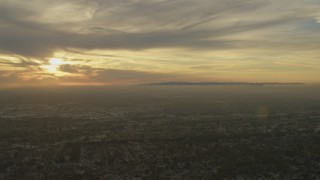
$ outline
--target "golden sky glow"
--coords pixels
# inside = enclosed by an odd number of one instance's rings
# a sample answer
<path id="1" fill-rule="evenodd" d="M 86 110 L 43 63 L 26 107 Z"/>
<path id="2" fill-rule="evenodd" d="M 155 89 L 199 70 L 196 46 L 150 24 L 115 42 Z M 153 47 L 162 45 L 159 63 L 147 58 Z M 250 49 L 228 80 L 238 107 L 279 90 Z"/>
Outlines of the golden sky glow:
<path id="1" fill-rule="evenodd" d="M 93 85 L 130 84 L 166 81 L 231 81 L 264 82 L 289 82 L 320 83 L 320 0 L 272 0 L 268 1 L 260 0 L 237 0 L 233 1 L 217 0 L 177 0 L 173 1 L 159 0 L 120 1 L 114 0 L 70 1 L 42 1 L 0 0 L 0 86 L 49 85 Z"/>

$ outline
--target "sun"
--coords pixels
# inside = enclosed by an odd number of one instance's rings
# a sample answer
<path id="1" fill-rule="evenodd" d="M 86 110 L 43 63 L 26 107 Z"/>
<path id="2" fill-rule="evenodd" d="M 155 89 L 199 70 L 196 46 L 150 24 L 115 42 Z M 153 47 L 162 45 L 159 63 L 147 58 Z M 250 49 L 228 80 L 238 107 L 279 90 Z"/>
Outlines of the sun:
<path id="1" fill-rule="evenodd" d="M 66 62 L 59 58 L 51 58 L 49 61 L 49 65 L 45 65 L 43 66 L 48 72 L 59 76 L 59 75 L 63 75 L 64 73 L 58 70 L 58 67 L 61 65 L 66 64 Z"/>
<path id="2" fill-rule="evenodd" d="M 51 65 L 54 65 L 59 66 L 57 65 L 65 64 L 65 63 L 62 59 L 56 58 L 51 58 L 49 61 Z"/>

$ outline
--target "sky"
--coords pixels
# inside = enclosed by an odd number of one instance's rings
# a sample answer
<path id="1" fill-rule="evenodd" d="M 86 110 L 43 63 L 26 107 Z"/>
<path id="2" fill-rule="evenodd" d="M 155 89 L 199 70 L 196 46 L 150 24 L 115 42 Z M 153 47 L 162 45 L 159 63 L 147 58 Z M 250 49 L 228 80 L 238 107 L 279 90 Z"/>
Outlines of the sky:
<path id="1" fill-rule="evenodd" d="M 205 81 L 260 82 L 287 82 L 320 83 L 320 0 L 67 0 L 0 0 L 0 87 L 41 86 L 64 86 L 83 85 L 88 86 L 175 81 L 186 81 L 201 82 Z"/>

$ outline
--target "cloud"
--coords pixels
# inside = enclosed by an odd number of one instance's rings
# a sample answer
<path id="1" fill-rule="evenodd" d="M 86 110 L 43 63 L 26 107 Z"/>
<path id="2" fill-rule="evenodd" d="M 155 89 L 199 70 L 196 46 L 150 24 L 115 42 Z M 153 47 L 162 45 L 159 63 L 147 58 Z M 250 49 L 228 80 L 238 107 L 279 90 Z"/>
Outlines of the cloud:
<path id="1" fill-rule="evenodd" d="M 131 70 L 125 70 L 109 69 L 105 69 L 107 70 L 100 71 L 98 72 L 96 77 L 94 78 L 101 81 L 135 81 L 139 82 L 150 81 L 158 81 L 162 79 L 175 78 L 173 77 L 178 75 L 173 75 L 161 73 L 156 73 L 139 71 Z"/>
<path id="2" fill-rule="evenodd" d="M 224 1 L 220 0 L 191 0 L 163 1 L 157 0 L 151 1 L 147 0 L 127 1 L 103 0 L 90 2 L 86 1 L 59 1 L 52 3 L 30 1 L 25 8 L 20 0 L 5 1 L 0 8 L 0 21 L 1 25 L 0 32 L 0 50 L 10 53 L 34 57 L 46 57 L 51 55 L 55 50 L 72 48 L 89 50 L 94 49 L 114 49 L 139 50 L 157 48 L 217 49 L 227 49 L 248 47 L 257 48 L 256 44 L 252 44 L 243 39 L 231 39 L 230 36 L 255 31 L 266 31 L 278 26 L 298 23 L 304 19 L 313 16 L 316 9 L 309 4 L 296 1 L 265 1 L 259 0 L 255 1 L 249 0 Z M 271 41 L 264 37 L 260 37 L 261 41 Z M 287 11 L 279 11 L 278 7 L 283 7 Z M 277 40 L 286 43 L 285 38 Z M 314 47 L 314 42 L 310 42 L 310 47 Z M 288 44 L 294 48 L 296 44 Z M 74 16 L 81 17 L 74 20 Z M 241 46 L 236 43 L 242 41 Z M 64 8 L 64 5 L 73 9 Z M 309 12 L 303 14 L 298 12 Z"/>
<path id="3" fill-rule="evenodd" d="M 134 82 L 153 81 L 157 81 L 163 79 L 173 78 L 177 78 L 179 76 L 173 74 L 163 73 L 149 72 L 133 70 L 110 69 L 95 68 L 88 66 L 82 65 L 78 65 L 64 64 L 66 65 L 61 65 L 59 68 L 60 71 L 66 72 L 71 74 L 82 75 L 78 80 L 84 80 L 82 79 L 98 82 L 123 82 L 121 81 L 127 82 L 129 81 Z M 70 77 L 66 77 L 63 79 L 69 79 L 70 81 Z M 75 76 L 74 75 L 72 79 L 73 81 Z"/>
<path id="4" fill-rule="evenodd" d="M 18 61 L 12 62 L 14 61 L 4 60 L 0 60 L 0 65 L 8 65 L 14 67 L 22 68 L 37 69 L 39 68 L 40 64 L 36 62 L 22 57 L 18 57 Z"/>
<path id="5" fill-rule="evenodd" d="M 67 64 L 63 64 L 65 65 L 60 65 L 58 69 L 61 71 L 69 73 L 81 74 L 92 75 L 95 71 L 99 71 L 99 69 L 90 67 L 91 66 L 79 65 L 75 65 Z"/>
<path id="6" fill-rule="evenodd" d="M 93 68 L 88 66 L 76 65 L 63 65 L 58 69 L 63 72 L 67 72 L 70 74 L 63 76 L 54 76 L 51 74 L 33 74 L 26 70 L 22 70 L 0 71 L 0 87 L 18 87 L 40 85 L 38 86 L 57 85 L 61 85 L 70 84 L 70 83 L 74 85 L 79 84 L 83 85 L 88 84 L 96 84 L 103 85 L 112 84 L 133 83 L 152 82 L 156 82 L 174 79 L 181 79 L 181 76 L 176 74 L 164 73 L 148 72 L 132 70 L 106 69 Z"/>
<path id="7" fill-rule="evenodd" d="M 299 64 L 295 67 L 287 65 L 293 60 L 298 61 L 309 59 L 312 65 L 316 65 L 320 37 L 318 20 L 320 5 L 319 0 L 304 1 L 298 0 L 165 0 L 134 0 L 130 1 L 118 0 L 58 0 L 54 1 L 44 0 L 31 0 L 27 2 L 20 0 L 0 0 L 0 57 L 9 56 L 15 58 L 0 59 L 0 68 L 7 71 L 1 75 L 1 82 L 44 81 L 48 82 L 83 81 L 105 82 L 118 81 L 154 81 L 167 78 L 175 80 L 181 78 L 176 72 L 187 73 L 183 76 L 205 73 L 213 78 L 219 71 L 223 75 L 230 73 L 230 77 L 238 72 L 246 70 L 250 71 L 263 70 L 273 72 L 287 69 L 298 73 L 299 68 L 305 71 L 310 67 L 304 68 Z M 58 70 L 65 72 L 65 77 L 59 77 L 46 71 L 45 66 L 50 66 L 48 60 L 52 57 L 63 58 L 68 64 L 61 65 Z M 250 65 L 248 59 L 252 60 L 254 65 Z M 315 69 L 308 69 L 313 71 L 318 75 Z M 222 63 L 215 64 L 215 60 Z M 282 65 L 278 62 L 287 62 Z M 77 65 L 72 63 L 81 63 Z"/>

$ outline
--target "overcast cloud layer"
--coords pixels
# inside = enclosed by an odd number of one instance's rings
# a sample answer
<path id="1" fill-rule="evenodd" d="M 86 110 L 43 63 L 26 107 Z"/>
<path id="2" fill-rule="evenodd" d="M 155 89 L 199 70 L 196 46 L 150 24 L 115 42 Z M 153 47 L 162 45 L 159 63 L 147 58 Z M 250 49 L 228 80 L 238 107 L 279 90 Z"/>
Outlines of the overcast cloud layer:
<path id="1" fill-rule="evenodd" d="M 70 0 L 66 1 L 62 0 L 51 1 L 47 0 L 0 0 L 0 75 L 1 83 L 16 82 L 23 83 L 28 79 L 46 81 L 50 78 L 54 82 L 60 82 L 69 79 L 104 82 L 123 81 L 170 80 L 187 79 L 191 76 L 206 80 L 283 81 L 294 81 L 319 82 L 319 72 L 320 26 L 320 0 L 314 0 Z M 62 78 L 49 73 L 43 68 L 51 57 L 59 56 L 59 52 L 61 57 L 73 63 L 68 63 L 56 69 L 66 73 Z M 264 78 L 267 74 L 270 78 Z"/>

